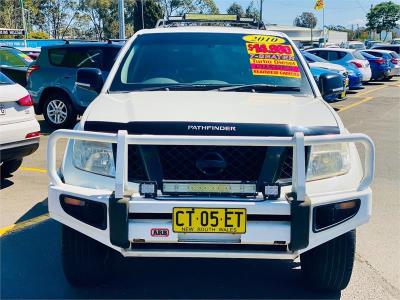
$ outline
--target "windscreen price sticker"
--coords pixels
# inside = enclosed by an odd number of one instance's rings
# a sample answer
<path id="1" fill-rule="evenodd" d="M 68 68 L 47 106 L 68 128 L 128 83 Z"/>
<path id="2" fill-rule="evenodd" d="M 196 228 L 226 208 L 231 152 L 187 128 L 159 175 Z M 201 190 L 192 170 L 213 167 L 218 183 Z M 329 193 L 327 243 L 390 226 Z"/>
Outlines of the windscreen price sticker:
<path id="1" fill-rule="evenodd" d="M 295 78 L 301 78 L 300 70 L 297 62 L 295 58 L 293 49 L 291 45 L 285 44 L 286 40 L 282 38 L 272 36 L 252 35 L 250 36 L 244 36 L 243 38 L 246 42 L 246 48 L 249 55 L 250 65 L 252 72 L 254 76 L 271 76 Z"/>

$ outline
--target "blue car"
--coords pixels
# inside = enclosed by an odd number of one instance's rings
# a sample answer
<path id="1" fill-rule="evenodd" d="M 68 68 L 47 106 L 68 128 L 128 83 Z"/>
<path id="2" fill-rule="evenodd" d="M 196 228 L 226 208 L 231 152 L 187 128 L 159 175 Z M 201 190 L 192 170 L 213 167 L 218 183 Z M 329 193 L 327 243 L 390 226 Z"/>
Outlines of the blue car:
<path id="1" fill-rule="evenodd" d="M 364 89 L 362 82 L 363 75 L 362 74 L 357 67 L 351 65 L 347 65 L 346 68 L 348 72 L 349 82 L 349 89 L 352 90 Z"/>
<path id="2" fill-rule="evenodd" d="M 75 85 L 77 68 L 88 67 L 101 69 L 105 80 L 122 45 L 118 43 L 111 42 L 67 42 L 63 45 L 59 45 L 42 47 L 41 52 L 37 60 L 29 66 L 26 74 L 27 80 L 27 88 L 32 98 L 36 114 L 43 114 L 46 121 L 52 128 L 67 128 L 74 125 L 78 115 L 82 115 L 86 108 L 97 95 L 95 92 L 88 91 Z"/>
<path id="3" fill-rule="evenodd" d="M 349 82 L 349 89 L 352 90 L 362 89 L 363 88 L 362 81 L 362 74 L 359 69 L 351 64 L 338 64 L 341 66 L 345 68 L 348 74 Z M 320 63 L 333 64 L 328 61 L 318 56 L 306 51 L 301 51 L 301 52 L 308 63 Z"/>
<path id="4" fill-rule="evenodd" d="M 391 68 L 388 61 L 382 57 L 378 57 L 363 51 L 359 52 L 369 61 L 372 73 L 372 75 L 371 79 L 376 80 L 380 80 L 388 78 L 390 75 Z"/>
<path id="5" fill-rule="evenodd" d="M 381 58 L 385 60 L 389 66 L 390 70 L 389 75 L 384 78 L 385 80 L 389 80 L 395 76 L 399 76 L 400 74 L 400 62 L 399 64 L 400 59 L 399 55 L 395 52 L 394 51 L 382 50 L 378 50 L 373 49 L 369 50 L 362 51 L 364 52 L 379 58 Z"/>
<path id="6" fill-rule="evenodd" d="M 332 74 L 340 74 L 339 72 L 335 71 L 331 71 L 324 68 L 314 67 L 311 66 L 310 69 L 313 76 L 318 86 L 319 81 L 319 77 L 323 74 L 327 73 Z M 324 96 L 324 100 L 328 102 L 332 102 L 335 101 L 341 96 L 342 92 L 339 92 L 339 93 L 327 96 Z"/>

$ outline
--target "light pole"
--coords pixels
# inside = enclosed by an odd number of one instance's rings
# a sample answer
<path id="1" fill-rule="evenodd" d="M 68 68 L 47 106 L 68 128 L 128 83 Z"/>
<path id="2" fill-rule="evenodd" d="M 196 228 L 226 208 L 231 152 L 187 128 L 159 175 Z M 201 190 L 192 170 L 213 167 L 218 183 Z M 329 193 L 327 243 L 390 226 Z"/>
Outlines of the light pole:
<path id="1" fill-rule="evenodd" d="M 141 0 L 141 15 L 142 19 L 141 17 L 142 21 L 142 29 L 144 29 L 144 0 Z"/>
<path id="2" fill-rule="evenodd" d="M 27 32 L 25 16 L 23 0 L 20 0 L 20 2 L 22 18 L 24 33 L 24 44 L 26 48 L 27 46 L 27 41 L 26 43 L 27 36 Z"/>
<path id="3" fill-rule="evenodd" d="M 125 39 L 125 27 L 124 10 L 124 0 L 118 0 L 118 9 L 119 27 L 119 39 Z"/>
<path id="4" fill-rule="evenodd" d="M 262 23 L 262 19 L 263 7 L 263 0 L 260 0 L 260 11 L 259 15 L 261 23 Z"/>

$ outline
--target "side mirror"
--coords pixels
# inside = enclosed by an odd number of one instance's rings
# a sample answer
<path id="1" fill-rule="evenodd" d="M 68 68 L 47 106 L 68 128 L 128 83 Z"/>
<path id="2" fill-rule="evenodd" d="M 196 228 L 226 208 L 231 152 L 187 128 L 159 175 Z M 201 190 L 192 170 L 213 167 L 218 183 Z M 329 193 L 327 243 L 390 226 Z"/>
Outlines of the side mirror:
<path id="1" fill-rule="evenodd" d="M 338 74 L 325 73 L 320 75 L 318 83 L 318 86 L 323 97 L 341 93 L 342 92 L 344 91 L 343 77 L 339 74 Z"/>
<path id="2" fill-rule="evenodd" d="M 104 83 L 103 79 L 102 72 L 100 69 L 96 68 L 79 68 L 77 72 L 77 74 L 76 85 L 82 88 L 100 93 Z"/>

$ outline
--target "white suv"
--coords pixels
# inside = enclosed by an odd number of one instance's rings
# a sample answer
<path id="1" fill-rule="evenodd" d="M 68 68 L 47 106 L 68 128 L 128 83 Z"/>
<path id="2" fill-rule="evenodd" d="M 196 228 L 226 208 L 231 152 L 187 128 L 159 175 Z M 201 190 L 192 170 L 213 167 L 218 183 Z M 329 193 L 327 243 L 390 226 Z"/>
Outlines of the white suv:
<path id="1" fill-rule="evenodd" d="M 2 178 L 6 177 L 17 170 L 20 166 L 24 157 L 31 154 L 36 151 L 39 146 L 40 127 L 35 117 L 32 101 L 28 92 L 26 89 L 10 80 L 7 76 L 0 72 L 0 158 L 1 164 L 0 169 Z"/>
<path id="2" fill-rule="evenodd" d="M 77 87 L 99 91 L 99 96 L 91 104 L 74 130 L 58 130 L 49 137 L 48 165 L 50 180 L 48 200 L 50 216 L 63 224 L 62 249 L 64 273 L 71 284 L 81 285 L 104 280 L 112 248 L 126 257 L 175 257 L 293 259 L 300 256 L 303 270 L 311 286 L 334 290 L 344 289 L 350 280 L 355 252 L 355 228 L 369 221 L 372 204 L 371 184 L 374 170 L 374 148 L 370 139 L 362 134 L 349 134 L 335 111 L 324 101 L 305 61 L 292 41 L 285 34 L 263 30 L 226 27 L 183 26 L 139 31 L 124 45 L 104 86 L 100 70 L 86 68 L 78 70 Z M 320 76 L 322 94 L 336 93 L 343 88 L 341 75 Z M 55 146 L 58 138 L 69 138 L 63 163 L 58 172 L 55 161 Z M 366 148 L 365 174 L 354 142 L 361 142 Z"/>

